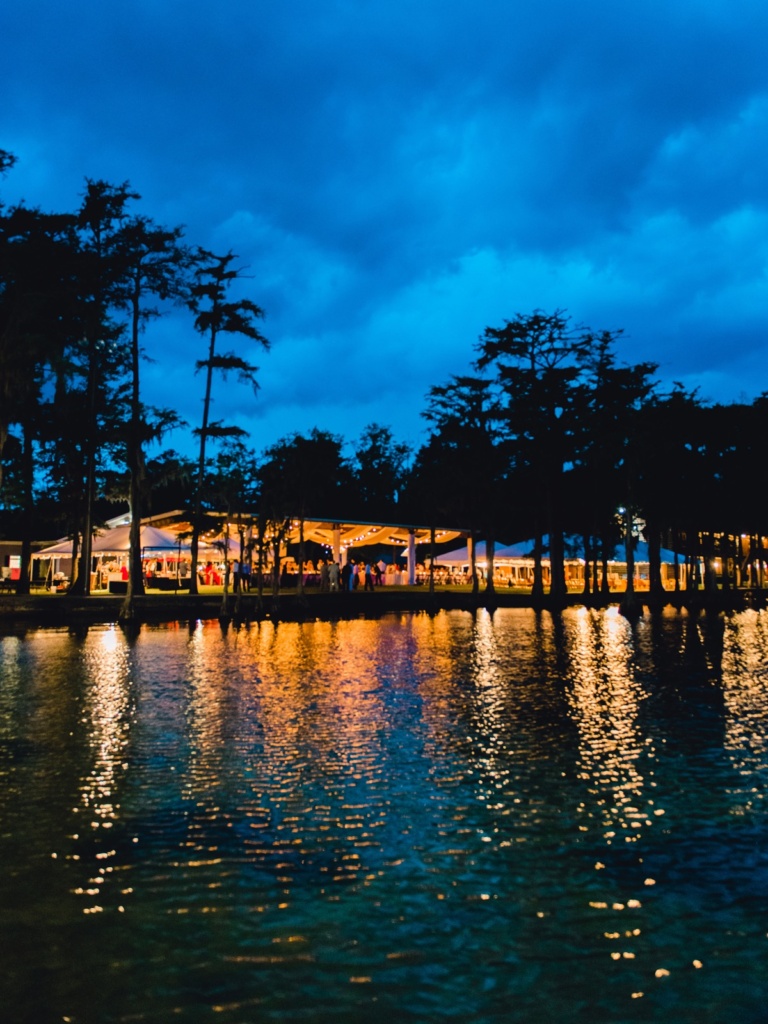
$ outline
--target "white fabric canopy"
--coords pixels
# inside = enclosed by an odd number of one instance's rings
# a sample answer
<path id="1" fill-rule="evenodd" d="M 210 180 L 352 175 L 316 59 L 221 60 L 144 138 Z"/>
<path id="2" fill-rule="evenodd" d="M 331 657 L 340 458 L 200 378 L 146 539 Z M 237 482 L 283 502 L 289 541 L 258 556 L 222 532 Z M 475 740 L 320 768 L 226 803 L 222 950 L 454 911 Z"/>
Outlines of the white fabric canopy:
<path id="1" fill-rule="evenodd" d="M 92 554 L 126 554 L 130 548 L 130 526 L 124 525 L 107 531 L 94 537 L 92 547 Z M 146 525 L 141 527 L 140 536 L 141 549 L 145 552 L 170 552 L 180 550 L 176 534 L 153 526 Z M 69 556 L 72 552 L 72 539 L 63 539 L 55 544 L 40 550 L 33 557 L 39 558 L 44 557 Z M 182 545 L 181 549 L 184 553 L 189 551 L 188 545 Z"/>
<path id="2" fill-rule="evenodd" d="M 61 557 L 71 556 L 72 550 L 72 539 L 63 539 L 45 548 L 33 553 L 32 558 Z"/>
<path id="3" fill-rule="evenodd" d="M 238 535 L 230 536 L 227 544 L 223 535 L 220 535 L 212 539 L 204 539 L 201 537 L 199 544 L 199 552 L 200 556 L 223 559 L 225 547 L 229 556 L 239 557 L 241 544 Z"/>
<path id="4" fill-rule="evenodd" d="M 507 546 L 494 546 L 494 562 L 500 564 L 506 561 L 532 560 L 532 543 L 522 543 L 517 545 Z M 435 564 L 454 565 L 468 564 L 470 560 L 468 546 L 435 556 Z M 475 543 L 475 561 L 480 562 L 486 561 L 486 545 L 484 541 Z"/>
<path id="5" fill-rule="evenodd" d="M 494 562 L 501 565 L 506 561 L 533 560 L 534 541 L 531 540 L 508 546 L 494 546 Z M 469 554 L 467 546 L 436 556 L 435 564 L 460 565 L 469 563 Z M 637 563 L 644 563 L 648 561 L 648 544 L 643 541 L 638 541 L 635 546 L 634 556 Z M 478 541 L 475 546 L 475 560 L 483 563 L 486 559 L 486 546 L 484 541 Z M 616 545 L 611 562 L 622 563 L 626 562 L 626 553 L 623 545 Z M 661 549 L 661 561 L 672 564 L 676 557 L 672 551 Z M 566 560 L 574 557 L 583 559 L 583 548 L 579 543 L 576 548 L 578 554 L 566 556 Z M 549 562 L 548 555 L 545 555 L 544 561 Z M 544 541 L 546 545 L 547 538 L 545 536 Z"/>
<path id="6" fill-rule="evenodd" d="M 124 525 L 108 531 L 94 538 L 92 548 L 94 554 L 110 553 L 119 554 L 128 552 L 130 547 L 130 526 Z M 140 546 L 143 551 L 158 552 L 179 550 L 179 543 L 174 533 L 152 526 L 146 525 L 141 527 L 140 534 Z"/>

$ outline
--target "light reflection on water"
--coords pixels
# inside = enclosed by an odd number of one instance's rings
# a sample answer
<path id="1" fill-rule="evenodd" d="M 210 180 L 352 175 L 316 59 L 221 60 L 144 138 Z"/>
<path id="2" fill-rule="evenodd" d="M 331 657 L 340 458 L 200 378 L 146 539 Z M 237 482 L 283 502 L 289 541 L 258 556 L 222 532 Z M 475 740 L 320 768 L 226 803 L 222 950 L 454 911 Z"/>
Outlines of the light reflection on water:
<path id="1" fill-rule="evenodd" d="M 765 852 L 765 774 L 768 767 L 768 620 L 762 612 L 709 620 L 667 615 L 631 624 L 616 613 L 573 609 L 557 619 L 520 610 L 253 627 L 223 634 L 216 623 L 144 628 L 132 642 L 116 627 L 91 628 L 80 635 L 49 629 L 0 640 L 0 900 L 6 967 L 1 1004 L 12 1021 L 390 1021 L 718 1021 L 737 1012 L 743 1021 L 762 1020 L 768 919 L 768 857 Z"/>

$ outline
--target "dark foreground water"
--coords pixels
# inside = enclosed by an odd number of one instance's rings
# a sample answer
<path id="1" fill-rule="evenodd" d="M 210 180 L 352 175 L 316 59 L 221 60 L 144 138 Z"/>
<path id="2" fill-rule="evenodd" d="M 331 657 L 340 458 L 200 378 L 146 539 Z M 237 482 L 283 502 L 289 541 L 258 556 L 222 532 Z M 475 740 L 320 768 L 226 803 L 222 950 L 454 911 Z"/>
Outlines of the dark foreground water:
<path id="1" fill-rule="evenodd" d="M 0 1019 L 4 1022 L 311 1022 L 317 1024 L 428 1022 L 763 1022 L 768 1016 L 768 614 L 697 620 L 671 614 L 630 624 L 613 612 L 568 611 L 559 620 L 519 609 L 313 624 L 265 624 L 223 635 L 217 623 L 147 627 L 131 642 L 115 627 L 33 631 L 22 637 L 0 637 Z"/>

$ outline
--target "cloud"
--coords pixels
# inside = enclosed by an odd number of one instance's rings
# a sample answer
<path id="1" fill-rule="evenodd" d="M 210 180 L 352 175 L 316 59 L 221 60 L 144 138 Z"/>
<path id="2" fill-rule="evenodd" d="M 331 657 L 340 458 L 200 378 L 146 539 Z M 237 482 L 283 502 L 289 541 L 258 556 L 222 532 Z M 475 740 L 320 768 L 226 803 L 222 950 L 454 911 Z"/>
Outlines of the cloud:
<path id="1" fill-rule="evenodd" d="M 143 196 L 139 209 L 165 225 L 185 224 L 189 242 L 238 255 L 249 276 L 237 287 L 264 307 L 272 352 L 255 354 L 263 387 L 255 400 L 230 382 L 217 401 L 263 440 L 316 425 L 352 437 L 375 418 L 414 441 L 422 436 L 421 410 L 428 387 L 470 367 L 474 343 L 485 326 L 536 308 L 567 308 L 578 323 L 625 329 L 624 358 L 658 361 L 664 380 L 683 379 L 719 401 L 759 393 L 766 375 L 765 321 L 768 99 L 764 54 L 768 9 L 755 0 L 651 2 L 633 8 L 595 0 L 585 7 L 554 1 L 474 4 L 465 0 L 371 3 L 248 0 L 136 2 L 126 8 L 79 0 L 64 7 L 49 0 L 10 0 L 0 13 L 4 47 L 4 101 L 0 114 L 0 145 L 18 154 L 20 163 L 1 185 L 3 197 L 53 209 L 74 209 L 87 177 L 130 182 Z M 177 312 L 152 326 L 146 344 L 159 362 L 145 371 L 146 389 L 158 404 L 178 404 L 192 422 L 199 412 L 199 383 L 191 369 L 199 344 L 188 318 Z"/>

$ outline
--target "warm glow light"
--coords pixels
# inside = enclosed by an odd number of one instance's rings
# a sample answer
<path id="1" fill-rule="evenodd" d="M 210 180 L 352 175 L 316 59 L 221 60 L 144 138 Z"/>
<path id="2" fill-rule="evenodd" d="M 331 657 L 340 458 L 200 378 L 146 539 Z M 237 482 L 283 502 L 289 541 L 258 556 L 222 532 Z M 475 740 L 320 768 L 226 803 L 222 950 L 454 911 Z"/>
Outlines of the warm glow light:
<path id="1" fill-rule="evenodd" d="M 642 692 L 633 675 L 632 627 L 618 612 L 599 614 L 583 609 L 567 620 L 573 635 L 571 639 L 573 684 L 568 696 L 574 721 L 580 733 L 579 777 L 596 786 L 604 798 L 596 803 L 603 809 L 601 814 L 592 807 L 583 823 L 587 830 L 602 827 L 604 839 L 609 845 L 622 835 L 626 843 L 636 841 L 651 818 L 644 805 L 651 802 L 643 799 L 644 779 L 639 766 L 642 757 L 652 752 L 640 733 L 638 713 Z"/>

